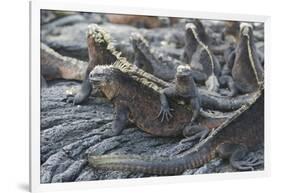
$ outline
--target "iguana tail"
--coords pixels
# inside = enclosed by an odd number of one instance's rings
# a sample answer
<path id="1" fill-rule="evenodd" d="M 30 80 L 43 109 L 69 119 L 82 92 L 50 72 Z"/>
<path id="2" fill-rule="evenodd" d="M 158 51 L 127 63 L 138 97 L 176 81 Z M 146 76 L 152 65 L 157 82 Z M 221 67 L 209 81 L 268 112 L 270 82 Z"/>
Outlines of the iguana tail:
<path id="1" fill-rule="evenodd" d="M 212 149 L 204 147 L 198 151 L 194 151 L 182 157 L 174 158 L 170 159 L 158 158 L 148 156 L 130 155 L 111 155 L 93 156 L 89 156 L 88 160 L 91 166 L 95 168 L 114 170 L 123 170 L 161 175 L 174 175 L 183 173 L 186 169 L 190 169 L 198 167 L 206 163 L 215 157 L 215 151 L 209 151 Z"/>
<path id="2" fill-rule="evenodd" d="M 202 89 L 199 89 L 199 93 L 201 98 L 202 107 L 208 109 L 226 111 L 232 111 L 240 108 L 241 106 L 251 104 L 256 101 L 256 96 L 258 92 L 255 92 L 247 94 L 241 95 L 234 97 L 232 97 L 220 96 L 215 93 L 212 93 Z"/>

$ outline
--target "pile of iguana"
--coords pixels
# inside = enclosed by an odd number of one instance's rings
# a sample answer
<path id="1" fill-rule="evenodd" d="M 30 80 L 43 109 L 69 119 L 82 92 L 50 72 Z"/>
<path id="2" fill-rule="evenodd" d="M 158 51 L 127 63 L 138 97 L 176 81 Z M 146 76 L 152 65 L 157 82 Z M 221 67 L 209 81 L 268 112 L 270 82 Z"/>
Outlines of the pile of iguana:
<path id="1" fill-rule="evenodd" d="M 160 174 L 172 174 L 181 172 L 186 168 L 196 167 L 204 163 L 214 157 L 216 151 L 224 155 L 225 150 L 229 150 L 230 159 L 233 166 L 239 169 L 249 169 L 249 167 L 244 167 L 242 163 L 248 163 L 237 161 L 238 157 L 244 154 L 245 150 L 241 144 L 251 147 L 259 143 L 262 136 L 259 132 L 263 132 L 263 128 L 257 131 L 256 128 L 245 128 L 248 121 L 254 121 L 249 117 L 249 113 L 256 106 L 255 102 L 261 94 L 262 90 L 248 94 L 235 97 L 224 97 L 198 89 L 198 92 L 195 86 L 190 86 L 191 90 L 173 90 L 173 96 L 169 102 L 169 109 L 163 112 L 161 109 L 165 103 L 160 96 L 166 94 L 165 89 L 173 88 L 173 85 L 180 86 L 178 82 L 172 83 L 168 83 L 127 62 L 125 58 L 120 56 L 121 54 L 116 52 L 110 41 L 109 35 L 96 25 L 91 25 L 88 29 L 88 48 L 90 61 L 80 91 L 73 97 L 69 97 L 68 101 L 78 104 L 86 100 L 90 94 L 92 89 L 92 85 L 100 89 L 108 99 L 114 103 L 116 112 L 116 116 L 113 125 L 113 134 L 118 134 L 126 126 L 127 120 L 135 123 L 138 127 L 151 134 L 161 136 L 168 136 L 185 135 L 190 141 L 199 138 L 201 142 L 198 144 L 198 148 L 190 151 L 190 155 L 172 160 L 165 160 L 152 163 L 150 158 L 141 158 L 134 156 L 128 159 L 123 156 L 112 156 L 90 157 L 89 161 L 94 167 L 103 168 L 127 169 Z M 215 109 L 231 110 L 238 109 L 233 118 L 205 116 L 199 113 L 201 107 Z M 187 73 L 186 67 L 180 67 L 175 71 L 179 76 L 181 72 Z M 215 134 L 213 132 L 205 141 L 204 139 L 212 128 L 217 128 Z M 261 164 L 252 160 L 248 160 L 252 166 Z M 243 134 L 254 137 L 247 142 Z M 246 124 L 243 127 L 238 119 L 245 119 Z M 221 145 L 225 142 L 232 142 L 236 144 Z M 240 124 L 241 127 L 235 130 L 235 125 Z M 190 124 L 196 120 L 197 124 L 194 125 Z M 167 118 L 167 122 L 162 121 Z M 230 134 L 235 134 L 233 138 Z M 261 109 L 260 104 L 257 108 Z M 257 113 L 263 113 L 263 110 Z"/>
<path id="2" fill-rule="evenodd" d="M 157 115 L 161 107 L 159 99 L 160 95 L 159 89 L 156 84 L 152 86 L 144 84 L 143 79 L 131 76 L 127 73 L 120 70 L 120 64 L 122 67 L 122 62 L 117 61 L 113 65 L 103 66 L 97 66 L 90 74 L 90 80 L 95 86 L 100 88 L 105 95 L 115 105 L 116 116 L 113 125 L 114 134 L 118 134 L 124 128 L 128 121 L 133 122 L 139 128 L 154 135 L 161 136 L 174 136 L 182 134 L 187 137 L 188 141 L 199 138 L 201 142 L 191 149 L 185 156 L 172 159 L 165 159 L 127 155 L 116 155 L 90 156 L 89 161 L 92 166 L 96 168 L 121 169 L 157 174 L 178 174 L 187 169 L 198 167 L 214 158 L 217 152 L 222 157 L 228 157 L 232 166 L 237 169 L 244 170 L 248 170 L 255 166 L 260 165 L 262 162 L 253 158 L 243 161 L 247 148 L 252 148 L 263 142 L 263 114 L 264 110 L 262 90 L 253 93 L 253 103 L 244 105 L 235 112 L 235 114 L 228 118 L 214 118 L 198 117 L 199 126 L 189 126 L 193 116 L 189 106 L 179 105 L 173 97 L 170 101 L 170 105 L 174 109 L 172 118 L 167 122 L 160 121 Z M 203 140 L 208 134 L 211 128 L 216 129 L 204 140 Z"/>
<path id="3" fill-rule="evenodd" d="M 164 88 L 171 86 L 169 85 L 171 84 L 150 74 L 139 68 L 138 67 L 127 62 L 126 58 L 122 57 L 120 52 L 117 52 L 111 42 L 112 41 L 108 33 L 106 32 L 99 26 L 94 24 L 88 27 L 87 37 L 89 58 L 89 63 L 85 73 L 83 81 L 79 91 L 74 95 L 76 96 L 71 95 L 67 96 L 67 101 L 76 104 L 80 104 L 87 100 L 90 95 L 92 90 L 92 86 L 89 81 L 89 74 L 95 66 L 100 65 L 107 65 L 112 64 L 117 61 L 124 61 L 121 70 L 126 69 L 126 72 L 141 78 L 145 77 L 148 81 L 147 84 L 156 83 Z M 251 103 L 252 99 L 251 95 L 243 95 L 235 97 L 223 97 L 218 95 L 214 93 L 211 93 L 202 89 L 199 89 L 198 92 L 201 99 L 201 103 L 203 108 L 213 109 L 216 110 L 231 111 L 237 109 L 242 105 L 246 103 Z"/>
<path id="4" fill-rule="evenodd" d="M 196 114 L 195 118 L 193 114 L 193 105 L 190 105 L 187 99 L 182 98 L 175 96 L 170 103 L 171 108 L 174 110 L 171 118 L 166 123 L 159 116 L 159 111 L 161 115 L 161 107 L 160 96 L 164 87 L 156 83 L 151 82 L 146 78 L 131 74 L 122 66 L 126 66 L 127 61 L 117 61 L 111 65 L 96 66 L 89 76 L 91 83 L 102 91 L 107 98 L 114 104 L 115 112 L 115 117 L 112 129 L 113 129 L 112 135 L 117 135 L 124 129 L 128 121 L 132 122 L 139 128 L 153 135 L 162 136 L 176 136 L 181 135 L 188 136 L 195 134 L 197 134 L 190 139 L 200 138 L 202 139 L 209 133 L 209 129 L 219 126 L 227 117 L 216 118 L 199 116 L 199 110 L 200 106 L 195 110 Z M 193 126 L 189 124 L 193 119 L 198 117 L 200 125 Z M 191 94 L 195 91 L 191 90 L 187 90 L 186 92 Z"/>
<path id="5" fill-rule="evenodd" d="M 170 80 L 174 79 L 177 67 L 182 64 L 186 64 L 190 65 L 192 72 L 193 77 L 197 83 L 205 84 L 210 91 L 217 91 L 219 87 L 217 77 L 220 73 L 220 64 L 207 45 L 207 36 L 205 32 L 202 24 L 197 19 L 192 23 L 188 23 L 186 26 L 184 51 L 181 58 L 181 61 L 164 55 L 160 53 L 155 50 L 151 49 L 148 43 L 141 34 L 137 33 L 133 33 L 130 38 L 134 50 L 135 55 L 134 64 L 140 68 L 164 80 L 170 81 Z"/>

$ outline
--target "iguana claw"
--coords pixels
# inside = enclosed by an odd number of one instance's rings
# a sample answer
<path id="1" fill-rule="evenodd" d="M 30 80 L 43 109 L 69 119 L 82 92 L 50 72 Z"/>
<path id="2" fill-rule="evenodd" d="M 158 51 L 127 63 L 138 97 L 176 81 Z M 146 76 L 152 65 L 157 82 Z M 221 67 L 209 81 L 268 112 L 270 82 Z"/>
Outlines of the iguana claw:
<path id="1" fill-rule="evenodd" d="M 162 122 L 166 119 L 168 122 L 173 116 L 171 113 L 171 111 L 174 111 L 174 109 L 167 107 L 161 106 L 160 112 L 159 113 L 156 118 L 162 117 L 161 118 L 161 122 Z"/>

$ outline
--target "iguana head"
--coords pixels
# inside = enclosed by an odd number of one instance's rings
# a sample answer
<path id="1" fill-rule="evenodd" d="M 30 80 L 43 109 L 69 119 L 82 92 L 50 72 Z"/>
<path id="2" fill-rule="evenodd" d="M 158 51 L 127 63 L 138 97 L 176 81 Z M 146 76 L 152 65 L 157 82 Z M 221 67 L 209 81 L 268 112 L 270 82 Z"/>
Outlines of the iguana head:
<path id="1" fill-rule="evenodd" d="M 108 66 L 102 65 L 98 65 L 93 69 L 89 75 L 89 79 L 92 84 L 96 87 L 101 87 L 105 86 L 113 81 L 113 75 L 112 77 L 113 71 L 113 69 Z"/>
<path id="2" fill-rule="evenodd" d="M 196 19 L 190 22 L 185 25 L 185 37 L 186 41 L 189 40 L 193 40 L 198 39 L 204 43 L 204 44 L 208 44 L 209 41 L 208 36 L 207 36 L 203 25 L 199 19 Z"/>
<path id="3" fill-rule="evenodd" d="M 119 91 L 120 81 L 121 83 L 120 78 L 122 81 L 122 76 L 120 70 L 111 66 L 112 65 L 98 65 L 93 69 L 89 75 L 89 79 L 91 84 L 95 87 L 101 90 L 109 100 L 110 100 L 116 96 L 118 95 Z"/>
<path id="4" fill-rule="evenodd" d="M 253 26 L 251 24 L 247 23 L 241 23 L 240 26 L 240 38 L 242 39 L 243 37 L 252 38 L 253 32 Z"/>
<path id="5" fill-rule="evenodd" d="M 134 49 L 138 48 L 138 46 L 142 44 L 144 46 L 148 47 L 148 43 L 147 40 L 145 40 L 143 36 L 139 33 L 135 32 L 133 32 L 130 37 L 130 41 Z"/>
<path id="6" fill-rule="evenodd" d="M 195 24 L 191 23 L 187 23 L 185 26 L 185 34 L 187 39 L 189 37 L 190 38 L 194 36 L 194 32 L 198 31 L 197 30 L 197 28 Z"/>
<path id="7" fill-rule="evenodd" d="M 191 72 L 190 66 L 186 65 L 180 65 L 177 67 L 176 76 L 177 78 L 184 77 L 188 77 L 192 75 Z"/>

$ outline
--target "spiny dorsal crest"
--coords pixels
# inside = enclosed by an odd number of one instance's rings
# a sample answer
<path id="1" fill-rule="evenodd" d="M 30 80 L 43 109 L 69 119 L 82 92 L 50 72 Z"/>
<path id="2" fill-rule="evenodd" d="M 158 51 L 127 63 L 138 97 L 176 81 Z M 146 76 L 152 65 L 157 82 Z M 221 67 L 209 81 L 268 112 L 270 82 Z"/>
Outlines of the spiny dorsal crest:
<path id="1" fill-rule="evenodd" d="M 130 38 L 133 45 L 136 46 L 139 50 L 141 52 L 145 54 L 148 60 L 153 61 L 156 63 L 160 63 L 160 61 L 155 56 L 155 51 L 151 49 L 148 42 L 140 33 L 134 32 L 131 34 L 131 38 Z"/>
<path id="2" fill-rule="evenodd" d="M 110 66 L 110 67 L 119 69 L 121 71 L 130 76 L 137 81 L 149 87 L 158 92 L 159 91 L 165 87 L 169 84 L 162 80 L 157 78 L 150 74 L 127 62 L 126 59 L 121 57 L 121 58 L 111 65 Z"/>
<path id="3" fill-rule="evenodd" d="M 91 36 L 94 40 L 94 42 L 98 44 L 100 47 L 109 51 L 118 58 L 121 56 L 121 52 L 118 52 L 113 45 L 112 42 L 113 41 L 111 37 L 108 32 L 107 32 L 101 27 L 96 24 L 90 24 L 89 26 L 88 24 L 87 37 Z"/>
<path id="4" fill-rule="evenodd" d="M 177 63 L 179 64 L 180 62 L 175 60 L 171 57 L 158 52 L 158 51 L 150 47 L 148 42 L 140 33 L 134 32 L 131 35 L 130 39 L 132 43 L 133 44 L 142 52 L 144 53 L 148 60 L 153 61 L 159 65 L 167 65 L 171 63 Z"/>
<path id="5" fill-rule="evenodd" d="M 132 33 L 131 34 L 130 40 L 133 42 L 137 42 L 138 44 L 142 44 L 147 47 L 149 46 L 148 42 L 140 33 L 134 32 Z"/>
<path id="6" fill-rule="evenodd" d="M 117 59 L 115 63 L 109 66 L 117 68 L 123 72 L 129 74 L 142 83 L 158 91 L 161 87 L 167 87 L 168 83 L 148 73 L 129 63 L 126 58 L 119 56 L 122 54 L 119 52 L 117 52 L 111 42 L 111 38 L 109 34 L 103 29 L 97 25 L 96 24 L 92 24 L 88 26 L 88 36 L 92 36 L 95 42 L 97 42 L 101 45 L 105 47 L 104 48 L 108 50 L 117 57 Z"/>

